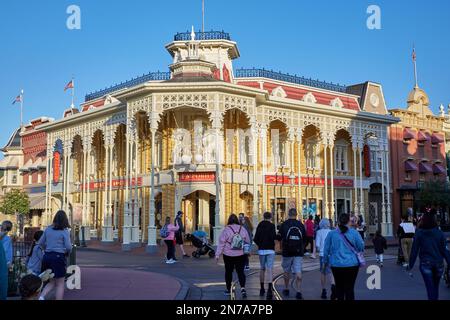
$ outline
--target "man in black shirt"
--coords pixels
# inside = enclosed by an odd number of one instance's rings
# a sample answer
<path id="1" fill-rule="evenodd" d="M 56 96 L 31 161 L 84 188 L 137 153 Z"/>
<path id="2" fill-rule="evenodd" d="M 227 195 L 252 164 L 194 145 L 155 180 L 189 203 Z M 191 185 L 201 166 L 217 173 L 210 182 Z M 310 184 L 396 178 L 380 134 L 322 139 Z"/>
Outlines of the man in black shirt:
<path id="1" fill-rule="evenodd" d="M 306 231 L 304 226 L 301 222 L 297 220 L 297 209 L 290 209 L 288 214 L 289 218 L 281 226 L 278 234 L 277 239 L 281 241 L 282 249 L 282 267 L 284 271 L 284 276 L 285 288 L 282 293 L 286 296 L 289 296 L 289 285 L 291 273 L 295 275 L 295 281 L 296 297 L 299 301 L 303 299 L 300 289 L 301 289 L 302 273 L 302 264 L 304 253 L 304 247 L 303 240 L 306 235 Z"/>

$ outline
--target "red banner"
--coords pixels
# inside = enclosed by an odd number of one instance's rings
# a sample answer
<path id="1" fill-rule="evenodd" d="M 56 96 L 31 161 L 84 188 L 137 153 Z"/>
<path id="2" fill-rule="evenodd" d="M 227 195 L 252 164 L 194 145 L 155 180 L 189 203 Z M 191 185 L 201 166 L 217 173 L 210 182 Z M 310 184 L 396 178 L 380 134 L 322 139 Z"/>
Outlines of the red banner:
<path id="1" fill-rule="evenodd" d="M 90 182 L 89 185 L 89 190 L 104 190 L 106 186 L 106 182 L 104 181 L 101 181 L 97 182 Z M 114 179 L 116 180 L 112 180 L 112 188 L 114 189 L 125 188 L 127 179 Z M 143 182 L 142 176 L 137 179 L 137 184 L 135 178 L 131 179 L 131 187 L 140 186 L 138 187 L 142 186 Z M 84 188 L 88 189 L 88 184 L 84 184 Z M 83 189 L 83 185 L 81 188 Z"/>
<path id="2" fill-rule="evenodd" d="M 292 184 L 290 176 L 281 176 L 272 175 L 264 177 L 266 184 L 279 185 L 288 185 Z M 325 178 L 312 178 L 302 177 L 301 184 L 304 185 L 325 186 Z M 350 188 L 354 187 L 354 181 L 351 179 L 334 179 L 334 187 L 348 187 Z M 298 177 L 295 177 L 293 184 L 298 186 Z M 331 179 L 328 179 L 328 185 L 331 185 Z"/>
<path id="3" fill-rule="evenodd" d="M 179 180 L 181 182 L 215 182 L 215 178 L 216 178 L 215 172 L 198 172 L 194 173 L 180 173 Z"/>
<path id="4" fill-rule="evenodd" d="M 53 154 L 53 182 L 54 184 L 58 184 L 59 183 L 60 173 L 60 166 L 61 154 L 57 151 L 56 150 Z"/>

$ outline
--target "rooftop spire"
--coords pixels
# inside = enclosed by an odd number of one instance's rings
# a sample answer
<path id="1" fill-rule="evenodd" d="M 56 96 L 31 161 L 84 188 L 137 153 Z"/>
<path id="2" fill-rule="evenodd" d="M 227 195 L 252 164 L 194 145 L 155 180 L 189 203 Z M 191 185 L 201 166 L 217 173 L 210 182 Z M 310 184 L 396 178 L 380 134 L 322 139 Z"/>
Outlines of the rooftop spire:
<path id="1" fill-rule="evenodd" d="M 192 27 L 191 36 L 191 41 L 195 41 L 196 36 L 193 25 Z"/>
<path id="2" fill-rule="evenodd" d="M 414 67 L 415 86 L 415 88 L 419 88 L 418 83 L 417 68 L 417 64 L 416 62 L 417 58 L 415 49 L 415 45 L 413 45 L 413 51 L 412 56 Z"/>

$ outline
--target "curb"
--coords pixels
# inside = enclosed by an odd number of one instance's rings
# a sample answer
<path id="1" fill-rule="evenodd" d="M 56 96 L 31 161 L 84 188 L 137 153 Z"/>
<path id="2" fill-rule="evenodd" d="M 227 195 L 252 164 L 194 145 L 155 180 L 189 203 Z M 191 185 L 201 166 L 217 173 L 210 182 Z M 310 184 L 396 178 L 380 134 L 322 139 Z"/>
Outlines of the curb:
<path id="1" fill-rule="evenodd" d="M 178 293 L 175 297 L 174 299 L 175 301 L 186 300 L 190 290 L 190 285 L 185 281 L 181 279 L 174 277 L 173 278 L 175 279 L 180 283 L 181 287 Z"/>

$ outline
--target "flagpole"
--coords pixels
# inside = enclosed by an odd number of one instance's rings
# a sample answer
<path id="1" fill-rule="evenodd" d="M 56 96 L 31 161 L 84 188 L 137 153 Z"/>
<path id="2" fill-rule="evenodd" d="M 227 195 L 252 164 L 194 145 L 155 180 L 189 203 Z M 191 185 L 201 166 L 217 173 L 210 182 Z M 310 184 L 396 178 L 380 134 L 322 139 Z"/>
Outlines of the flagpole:
<path id="1" fill-rule="evenodd" d="M 415 50 L 415 44 L 413 47 L 413 58 L 414 68 L 415 84 L 415 88 L 418 88 L 418 83 L 417 68 L 417 64 L 416 60 L 417 58 Z"/>
<path id="2" fill-rule="evenodd" d="M 72 76 L 72 96 L 71 109 L 73 109 L 75 107 L 74 102 L 74 93 L 75 87 L 74 83 L 74 79 Z M 73 111 L 72 112 L 73 114 Z"/>
<path id="3" fill-rule="evenodd" d="M 206 32 L 205 31 L 205 0 L 202 0 L 202 33 Z"/>
<path id="4" fill-rule="evenodd" d="M 21 131 L 23 127 L 23 105 L 24 95 L 24 91 L 22 88 L 21 93 L 21 105 L 20 109 L 21 107 L 20 114 L 20 123 L 21 123 L 20 125 Z"/>

